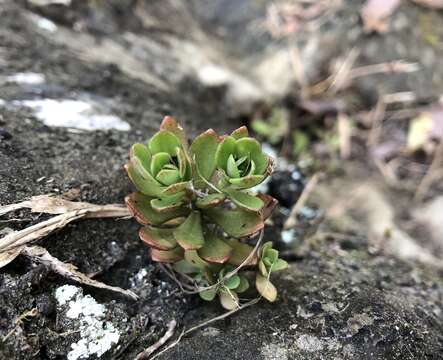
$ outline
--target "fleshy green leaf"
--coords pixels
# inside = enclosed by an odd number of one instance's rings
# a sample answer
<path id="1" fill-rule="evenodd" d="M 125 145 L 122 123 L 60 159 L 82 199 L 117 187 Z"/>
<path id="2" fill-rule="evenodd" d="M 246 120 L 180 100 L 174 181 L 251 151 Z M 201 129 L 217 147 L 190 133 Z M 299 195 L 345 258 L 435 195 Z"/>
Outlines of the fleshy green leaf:
<path id="1" fill-rule="evenodd" d="M 269 241 L 265 243 L 261 246 L 260 251 L 261 258 L 262 257 L 264 257 L 267 250 L 272 248 L 273 244 L 271 241 Z"/>
<path id="2" fill-rule="evenodd" d="M 249 236 L 261 230 L 265 226 L 259 214 L 249 212 L 242 210 L 230 210 L 214 208 L 204 210 L 204 213 L 210 220 L 219 226 L 229 235 L 238 238 Z"/>
<path id="3" fill-rule="evenodd" d="M 226 280 L 225 280 L 224 284 L 227 288 L 232 290 L 237 288 L 240 285 L 241 281 L 240 276 L 236 275 L 233 275 L 233 276 Z"/>
<path id="4" fill-rule="evenodd" d="M 238 293 L 242 293 L 249 289 L 249 282 L 246 277 L 242 276 L 240 276 L 240 283 L 237 288 L 234 290 Z"/>
<path id="5" fill-rule="evenodd" d="M 239 178 L 230 178 L 229 181 L 233 186 L 234 187 L 238 189 L 248 189 L 253 187 L 259 184 L 265 179 L 265 175 L 249 175 L 251 176 L 247 176 Z"/>
<path id="6" fill-rule="evenodd" d="M 229 246 L 233 249 L 232 253 L 228 261 L 229 264 L 236 266 L 238 266 L 244 262 L 252 252 L 254 248 L 251 246 L 234 239 L 228 241 Z M 251 256 L 251 258 L 246 265 L 253 265 L 257 264 L 257 255 Z"/>
<path id="7" fill-rule="evenodd" d="M 219 139 L 216 133 L 211 128 L 204 133 L 198 136 L 193 142 L 191 146 L 191 151 L 195 157 L 195 162 L 200 174 L 207 180 L 210 179 L 215 169 L 216 163 L 216 156 L 215 156 L 218 146 Z"/>
<path id="8" fill-rule="evenodd" d="M 154 135 L 149 141 L 148 145 L 150 150 L 153 155 L 160 152 L 165 152 L 172 156 L 176 156 L 176 147 L 180 147 L 181 143 L 178 137 L 171 132 L 165 130 L 161 130 Z"/>
<path id="9" fill-rule="evenodd" d="M 178 247 L 175 248 L 171 250 L 160 250 L 153 248 L 150 249 L 150 252 L 152 260 L 157 262 L 161 262 L 172 263 L 182 260 L 184 252 L 182 248 Z"/>
<path id="10" fill-rule="evenodd" d="M 211 289 L 204 290 L 198 293 L 203 300 L 208 301 L 212 301 L 215 297 L 217 293 L 218 290 L 215 288 L 209 288 Z"/>
<path id="11" fill-rule="evenodd" d="M 274 285 L 265 277 L 258 273 L 257 272 L 256 279 L 256 287 L 259 293 L 267 300 L 271 302 L 275 301 L 277 297 L 277 291 Z"/>
<path id="12" fill-rule="evenodd" d="M 233 190 L 225 190 L 232 202 L 238 206 L 246 210 L 257 212 L 261 210 L 265 204 L 259 197 L 249 194 L 245 192 Z"/>
<path id="13" fill-rule="evenodd" d="M 237 157 L 247 156 L 249 155 L 254 162 L 256 167 L 256 174 L 260 175 L 264 173 L 268 166 L 268 157 L 262 152 L 260 143 L 256 140 L 252 138 L 248 137 L 240 138 L 236 143 L 236 147 L 235 152 L 236 150 Z"/>
<path id="14" fill-rule="evenodd" d="M 146 226 L 140 229 L 139 234 L 141 240 L 150 246 L 160 250 L 170 250 L 176 247 L 177 243 L 172 233 L 174 229 L 168 228 L 159 228 L 148 226 Z"/>
<path id="15" fill-rule="evenodd" d="M 162 184 L 166 186 L 169 186 L 179 182 L 181 180 L 179 170 L 177 169 L 162 169 L 156 176 L 156 180 Z"/>
<path id="16" fill-rule="evenodd" d="M 225 171 L 227 170 L 227 165 L 228 159 L 231 154 L 235 153 L 236 141 L 233 137 L 229 136 L 226 136 L 218 146 L 215 157 L 216 159 L 216 166 L 221 169 Z"/>
<path id="17" fill-rule="evenodd" d="M 140 161 L 142 165 L 146 170 L 150 170 L 151 154 L 148 148 L 148 147 L 143 144 L 139 143 L 135 143 L 131 148 L 130 153 L 130 157 L 131 159 L 135 157 L 136 157 L 141 160 Z"/>
<path id="18" fill-rule="evenodd" d="M 185 259 L 193 266 L 194 266 L 202 270 L 208 269 L 207 268 L 211 265 L 208 263 L 199 256 L 196 250 L 186 250 L 184 254 Z"/>
<path id="19" fill-rule="evenodd" d="M 263 260 L 260 260 L 258 264 L 258 267 L 261 274 L 266 277 L 268 276 L 268 273 L 267 268 Z"/>
<path id="20" fill-rule="evenodd" d="M 231 133 L 231 136 L 236 139 L 245 138 L 243 137 L 248 137 L 249 133 L 248 134 L 248 130 L 246 126 L 243 126 L 235 130 Z"/>
<path id="21" fill-rule="evenodd" d="M 189 181 L 185 181 L 187 182 L 182 182 L 173 184 L 169 186 L 165 189 L 163 190 L 162 194 L 163 196 L 167 195 L 166 196 L 178 193 L 179 192 L 181 192 L 187 189 L 190 185 Z"/>
<path id="22" fill-rule="evenodd" d="M 221 305 L 227 310 L 233 310 L 238 308 L 239 306 L 239 301 L 238 296 L 234 291 L 230 290 L 229 292 L 225 290 L 220 290 L 219 293 L 219 297 Z"/>
<path id="23" fill-rule="evenodd" d="M 138 222 L 144 225 L 160 225 L 168 221 L 176 218 L 183 217 L 188 215 L 190 210 L 187 208 L 182 207 L 180 208 L 165 212 L 157 212 L 151 207 L 151 203 L 152 197 L 147 196 L 140 193 L 132 193 L 125 198 L 125 201 L 128 208 Z"/>
<path id="24" fill-rule="evenodd" d="M 287 268 L 288 267 L 288 263 L 285 260 L 281 259 L 277 259 L 276 263 L 275 261 L 272 267 L 272 271 L 279 271 Z"/>
<path id="25" fill-rule="evenodd" d="M 228 176 L 232 178 L 238 178 L 240 177 L 240 173 L 238 168 L 237 167 L 236 162 L 232 154 L 231 154 L 228 159 L 227 164 L 227 169 L 226 171 Z"/>
<path id="26" fill-rule="evenodd" d="M 174 232 L 174 236 L 177 241 L 183 249 L 190 250 L 199 249 L 203 246 L 205 242 L 202 230 L 201 220 L 201 216 L 199 211 L 193 211 L 188 217 Z"/>
<path id="27" fill-rule="evenodd" d="M 173 117 L 169 116 L 165 116 L 160 127 L 161 130 L 165 130 L 170 132 L 172 133 L 178 138 L 185 149 L 188 147 L 188 142 L 187 137 L 184 130 L 180 125 Z"/>
<path id="28" fill-rule="evenodd" d="M 183 205 L 186 194 L 185 192 L 181 192 L 181 193 L 174 194 L 160 199 L 161 198 L 156 198 L 151 200 L 151 205 L 154 210 L 158 212 L 168 212 L 177 209 Z"/>
<path id="29" fill-rule="evenodd" d="M 197 273 L 201 270 L 191 264 L 186 260 L 182 260 L 177 262 L 173 265 L 174 270 L 180 273 L 185 274 L 190 274 Z"/>
<path id="30" fill-rule="evenodd" d="M 279 253 L 278 252 L 277 250 L 270 248 L 272 249 L 267 249 L 264 254 L 264 257 L 269 259 L 271 263 L 274 263 L 278 258 Z"/>
<path id="31" fill-rule="evenodd" d="M 226 196 L 225 194 L 217 193 L 213 194 L 209 194 L 201 198 L 197 199 L 196 204 L 197 207 L 203 209 L 211 208 L 220 204 L 225 200 Z"/>
<path id="32" fill-rule="evenodd" d="M 188 160 L 186 155 L 183 149 L 181 148 L 177 148 L 177 157 L 179 164 L 179 172 L 181 179 L 188 179 L 188 174 L 190 165 L 188 164 Z"/>
<path id="33" fill-rule="evenodd" d="M 165 152 L 160 152 L 162 153 L 158 153 L 153 156 L 151 162 L 150 171 L 153 177 L 155 177 L 163 167 L 171 162 L 171 158 L 169 154 Z"/>
<path id="34" fill-rule="evenodd" d="M 200 257 L 209 262 L 214 263 L 225 263 L 229 258 L 232 252 L 232 248 L 224 241 L 216 236 L 215 234 L 211 233 L 207 233 L 205 236 L 205 242 L 202 248 L 197 251 Z"/>
<path id="35" fill-rule="evenodd" d="M 125 168 L 127 172 L 129 177 L 139 191 L 146 195 L 153 196 L 158 196 L 163 191 L 164 187 L 150 175 L 148 171 L 141 167 L 142 166 L 136 158 L 135 158 L 125 165 Z"/>

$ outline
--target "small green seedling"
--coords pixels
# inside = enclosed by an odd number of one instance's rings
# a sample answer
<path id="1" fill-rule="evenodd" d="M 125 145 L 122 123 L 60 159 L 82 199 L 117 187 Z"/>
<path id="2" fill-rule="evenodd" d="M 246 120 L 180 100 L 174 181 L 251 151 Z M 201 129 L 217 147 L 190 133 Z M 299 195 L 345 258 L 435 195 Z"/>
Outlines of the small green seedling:
<path id="1" fill-rule="evenodd" d="M 134 217 L 143 225 L 139 233 L 141 240 L 149 246 L 152 260 L 167 265 L 168 271 L 182 286 L 185 291 L 198 293 L 203 300 L 211 301 L 218 296 L 223 307 L 233 309 L 239 306 L 239 294 L 247 290 L 250 285 L 247 276 L 249 270 L 256 270 L 256 289 L 268 300 L 273 302 L 278 294 L 268 279 L 272 272 L 286 268 L 288 263 L 278 258 L 278 252 L 272 248 L 272 242 L 260 246 L 265 220 L 270 216 L 278 201 L 267 195 L 255 195 L 249 190 L 263 181 L 273 172 L 273 160 L 262 152 L 261 145 L 249 135 L 246 127 L 241 127 L 229 135 L 219 136 L 211 129 L 196 137 L 190 146 L 183 129 L 172 117 L 166 116 L 159 130 L 146 144 L 139 143 L 132 146 L 129 161 L 124 167 L 138 191 L 127 196 L 126 203 Z M 254 238 L 259 234 L 259 240 L 253 246 Z"/>

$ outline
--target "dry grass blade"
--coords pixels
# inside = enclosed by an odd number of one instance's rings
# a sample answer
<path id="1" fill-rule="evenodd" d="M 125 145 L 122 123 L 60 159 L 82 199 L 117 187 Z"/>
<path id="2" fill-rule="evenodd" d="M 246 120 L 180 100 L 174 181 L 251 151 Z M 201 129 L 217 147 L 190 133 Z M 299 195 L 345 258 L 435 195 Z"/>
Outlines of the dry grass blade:
<path id="1" fill-rule="evenodd" d="M 0 252 L 0 269 L 8 264 L 14 260 L 20 254 L 23 247 L 22 245 L 11 250 L 3 252 Z"/>
<path id="2" fill-rule="evenodd" d="M 169 340 L 174 334 L 175 326 L 176 328 L 177 323 L 174 319 L 168 323 L 168 325 L 167 330 L 163 336 L 155 343 L 140 353 L 136 356 L 135 360 L 141 360 L 146 359 L 153 353 Z"/>
<path id="3" fill-rule="evenodd" d="M 47 220 L 28 227 L 22 230 L 11 233 L 0 239 L 0 253 L 11 250 L 16 247 L 23 245 L 42 238 L 48 235 L 54 231 L 63 227 L 73 221 L 84 217 L 87 213 L 86 209 L 79 211 L 75 211 L 59 215 Z"/>
<path id="4" fill-rule="evenodd" d="M 77 270 L 77 268 L 73 264 L 65 263 L 54 257 L 45 249 L 39 246 L 24 246 L 21 251 L 22 254 L 30 258 L 34 261 L 44 265 L 48 267 L 55 272 L 74 281 L 87 285 L 120 293 L 137 301 L 138 296 L 130 290 L 125 290 L 121 288 L 107 285 L 103 283 L 90 278 Z"/>
<path id="5" fill-rule="evenodd" d="M 33 197 L 29 200 L 14 204 L 4 206 L 0 206 L 0 216 L 10 212 L 25 208 L 29 208 L 33 212 L 53 214 L 63 214 L 71 211 L 86 210 L 90 213 L 86 217 L 122 217 L 131 216 L 125 205 L 116 204 L 102 205 L 97 205 L 85 202 L 75 202 L 64 199 L 61 197 L 57 197 L 49 195 L 39 195 Z"/>
<path id="6" fill-rule="evenodd" d="M 48 195 L 34 196 L 31 200 L 15 204 L 4 206 L 0 208 L 0 215 L 5 213 L 23 208 L 30 208 L 32 212 L 39 212 L 59 215 L 16 232 L 11 233 L 0 239 L 0 254 L 9 251 L 18 246 L 20 246 L 47 236 L 54 231 L 63 227 L 72 221 L 83 218 L 129 217 L 130 213 L 124 205 L 115 204 L 107 205 L 98 205 L 82 202 L 73 202 L 57 197 L 53 197 Z"/>

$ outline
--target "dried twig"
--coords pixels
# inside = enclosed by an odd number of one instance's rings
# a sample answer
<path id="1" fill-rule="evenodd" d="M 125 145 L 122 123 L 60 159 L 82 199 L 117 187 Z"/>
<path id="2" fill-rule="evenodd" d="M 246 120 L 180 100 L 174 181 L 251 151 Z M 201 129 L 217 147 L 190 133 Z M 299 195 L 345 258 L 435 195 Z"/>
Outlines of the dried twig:
<path id="1" fill-rule="evenodd" d="M 92 279 L 78 271 L 73 264 L 65 263 L 54 257 L 44 248 L 37 246 L 27 246 L 27 244 L 42 238 L 65 226 L 72 221 L 82 218 L 117 217 L 126 217 L 130 216 L 128 209 L 123 205 L 97 205 L 81 202 L 74 202 L 63 199 L 59 197 L 54 197 L 47 195 L 40 195 L 20 203 L 0 207 L 0 215 L 23 208 L 30 208 L 32 212 L 42 212 L 57 215 L 47 220 L 28 227 L 19 231 L 12 232 L 0 239 L 0 268 L 6 265 L 16 258 L 18 255 L 22 254 L 37 262 L 42 263 L 61 275 L 80 283 L 95 287 L 109 290 L 120 293 L 133 299 L 138 299 L 137 295 L 131 291 L 108 285 Z"/>
<path id="2" fill-rule="evenodd" d="M 17 318 L 16 318 L 14 327 L 7 335 L 3 337 L 2 342 L 5 343 L 10 336 L 14 334 L 18 327 L 22 325 L 23 324 L 23 320 L 27 319 L 29 317 L 34 317 L 38 315 L 39 313 L 37 308 L 33 308 L 30 310 L 26 311 Z"/>
<path id="3" fill-rule="evenodd" d="M 18 247 L 42 238 L 74 221 L 81 218 L 126 217 L 130 216 L 128 209 L 123 205 L 96 205 L 83 202 L 72 202 L 58 197 L 54 197 L 47 195 L 42 195 L 31 198 L 31 200 L 15 204 L 0 207 L 0 215 L 5 213 L 23 208 L 30 208 L 32 212 L 41 212 L 58 215 L 45 221 L 36 224 L 19 231 L 13 232 L 0 239 L 0 256 L 6 252 L 8 252 Z M 0 259 L 0 265 L 2 264 Z"/>
<path id="4" fill-rule="evenodd" d="M 288 218 L 284 224 L 284 229 L 287 229 L 295 227 L 297 223 L 297 216 L 300 210 L 306 203 L 309 197 L 316 186 L 321 177 L 321 173 L 315 173 L 309 181 L 295 205 L 292 208 L 290 214 Z"/>
<path id="5" fill-rule="evenodd" d="M 176 328 L 177 323 L 174 319 L 168 323 L 167 330 L 163 336 L 156 342 L 152 345 L 140 353 L 135 357 L 135 360 L 142 360 L 146 359 L 153 353 L 169 340 L 174 334 L 175 326 Z"/>
<path id="6" fill-rule="evenodd" d="M 74 281 L 87 285 L 120 293 L 137 301 L 138 296 L 130 290 L 125 290 L 119 287 L 111 286 L 90 278 L 77 270 L 77 267 L 69 263 L 65 263 L 54 257 L 45 249 L 39 246 L 26 246 L 22 249 L 21 253 L 34 261 L 42 264 L 48 267 L 55 272 Z"/>

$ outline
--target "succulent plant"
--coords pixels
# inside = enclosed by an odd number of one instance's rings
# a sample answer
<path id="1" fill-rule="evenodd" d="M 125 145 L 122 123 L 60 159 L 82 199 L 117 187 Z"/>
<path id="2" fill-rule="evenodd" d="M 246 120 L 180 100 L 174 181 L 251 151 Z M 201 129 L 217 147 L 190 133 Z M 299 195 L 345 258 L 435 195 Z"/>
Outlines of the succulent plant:
<path id="1" fill-rule="evenodd" d="M 166 116 L 159 130 L 146 144 L 139 143 L 132 146 L 129 161 L 124 167 L 138 191 L 127 196 L 126 204 L 137 221 L 143 225 L 139 233 L 141 240 L 149 246 L 151 259 L 165 264 L 184 281 L 187 289 L 193 289 L 205 300 L 211 301 L 218 295 L 222 306 L 228 309 L 237 308 L 239 301 L 238 294 L 249 289 L 246 269 L 257 269 L 256 287 L 261 294 L 271 302 L 276 296 L 270 296 L 267 287 L 263 287 L 261 276 L 268 282 L 270 273 L 284 268 L 287 264 L 280 258 L 269 242 L 259 248 L 260 243 L 253 244 L 255 236 L 263 231 L 264 223 L 278 202 L 268 195 L 255 195 L 248 190 L 261 182 L 272 173 L 273 160 L 262 152 L 260 144 L 248 135 L 247 127 L 241 127 L 228 136 L 219 136 L 211 129 L 196 137 L 190 146 L 183 129 L 172 117 Z"/>

